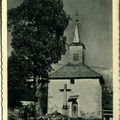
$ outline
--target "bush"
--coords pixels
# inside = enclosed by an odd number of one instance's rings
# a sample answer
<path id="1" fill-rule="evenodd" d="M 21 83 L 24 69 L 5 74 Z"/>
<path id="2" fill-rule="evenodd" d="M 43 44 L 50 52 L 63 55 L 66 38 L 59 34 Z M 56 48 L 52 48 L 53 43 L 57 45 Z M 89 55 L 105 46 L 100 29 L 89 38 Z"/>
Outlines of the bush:
<path id="1" fill-rule="evenodd" d="M 28 105 L 22 108 L 21 109 L 19 113 L 19 115 L 23 118 L 27 119 L 29 117 L 35 117 L 35 105 L 31 104 Z"/>

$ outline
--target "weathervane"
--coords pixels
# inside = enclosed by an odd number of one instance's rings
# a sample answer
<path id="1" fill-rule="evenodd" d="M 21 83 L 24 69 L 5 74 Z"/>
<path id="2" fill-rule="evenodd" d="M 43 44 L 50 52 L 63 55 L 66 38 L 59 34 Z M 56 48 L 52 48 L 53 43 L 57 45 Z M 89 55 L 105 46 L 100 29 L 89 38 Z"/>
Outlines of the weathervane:
<path id="1" fill-rule="evenodd" d="M 80 21 L 78 19 L 79 14 L 80 13 L 76 12 L 76 22 Z"/>
<path id="2" fill-rule="evenodd" d="M 79 12 L 77 10 L 75 14 L 74 13 L 75 22 L 78 23 L 81 18 L 82 20 L 82 14 L 79 14 Z"/>

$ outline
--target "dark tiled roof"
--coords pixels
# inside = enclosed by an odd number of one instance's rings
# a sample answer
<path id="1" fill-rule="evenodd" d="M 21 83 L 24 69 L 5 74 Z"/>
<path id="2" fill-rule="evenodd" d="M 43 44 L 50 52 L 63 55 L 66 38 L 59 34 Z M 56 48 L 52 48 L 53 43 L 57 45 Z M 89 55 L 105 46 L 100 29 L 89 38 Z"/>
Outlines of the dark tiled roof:
<path id="1" fill-rule="evenodd" d="M 101 75 L 94 71 L 90 68 L 87 66 L 83 64 L 78 64 L 80 65 L 76 64 L 78 65 L 72 64 L 68 64 L 64 66 L 53 73 L 49 76 L 49 79 L 63 79 L 67 78 L 65 79 L 77 78 L 75 79 L 80 78 L 97 78 L 101 79 L 101 82 L 104 83 L 104 82 Z"/>

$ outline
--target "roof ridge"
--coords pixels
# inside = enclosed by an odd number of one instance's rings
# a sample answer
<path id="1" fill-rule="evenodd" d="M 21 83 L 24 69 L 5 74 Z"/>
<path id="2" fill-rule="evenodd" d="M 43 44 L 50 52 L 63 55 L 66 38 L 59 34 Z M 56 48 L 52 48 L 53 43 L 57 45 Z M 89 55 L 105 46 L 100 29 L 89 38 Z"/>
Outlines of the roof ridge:
<path id="1" fill-rule="evenodd" d="M 89 67 L 100 69 L 108 70 L 112 69 L 110 68 L 104 67 L 96 66 L 91 65 L 93 66 L 89 65 Z"/>
<path id="2" fill-rule="evenodd" d="M 51 72 L 50 76 L 55 73 L 57 72 L 69 64 L 66 64 L 60 68 L 52 73 Z"/>
<path id="3" fill-rule="evenodd" d="M 102 75 L 97 72 L 96 71 L 92 69 L 88 66 L 84 64 L 85 66 L 97 74 L 102 77 Z"/>

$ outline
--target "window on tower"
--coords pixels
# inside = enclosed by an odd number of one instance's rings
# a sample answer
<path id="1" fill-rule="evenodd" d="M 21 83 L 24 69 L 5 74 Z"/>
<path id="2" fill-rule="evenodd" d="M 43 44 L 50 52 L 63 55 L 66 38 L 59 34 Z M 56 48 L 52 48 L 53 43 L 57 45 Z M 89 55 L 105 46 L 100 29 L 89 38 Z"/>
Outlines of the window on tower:
<path id="1" fill-rule="evenodd" d="M 74 53 L 73 56 L 73 61 L 78 61 L 79 59 L 79 53 Z"/>

